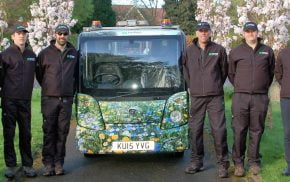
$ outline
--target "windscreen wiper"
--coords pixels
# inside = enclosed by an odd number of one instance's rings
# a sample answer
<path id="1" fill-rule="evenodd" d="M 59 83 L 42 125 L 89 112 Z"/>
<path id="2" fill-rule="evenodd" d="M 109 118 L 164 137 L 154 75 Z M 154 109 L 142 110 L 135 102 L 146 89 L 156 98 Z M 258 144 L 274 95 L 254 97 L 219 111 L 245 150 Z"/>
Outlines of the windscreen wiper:
<path id="1" fill-rule="evenodd" d="M 146 94 L 154 92 L 152 91 L 145 91 L 147 92 L 141 91 L 136 91 L 138 90 L 131 92 L 117 92 L 120 93 L 124 93 L 124 94 L 112 97 L 109 97 L 105 99 L 108 100 L 113 100 L 117 98 L 122 98 L 123 97 L 130 96 L 138 94 Z M 160 92 L 169 92 L 167 91 L 157 91 Z"/>
<path id="2" fill-rule="evenodd" d="M 120 93 L 124 93 L 124 94 L 112 97 L 109 97 L 105 99 L 107 100 L 113 100 L 117 98 L 121 98 L 127 96 L 129 96 L 137 94 L 144 93 L 139 91 L 135 91 L 133 92 L 117 92 Z"/>

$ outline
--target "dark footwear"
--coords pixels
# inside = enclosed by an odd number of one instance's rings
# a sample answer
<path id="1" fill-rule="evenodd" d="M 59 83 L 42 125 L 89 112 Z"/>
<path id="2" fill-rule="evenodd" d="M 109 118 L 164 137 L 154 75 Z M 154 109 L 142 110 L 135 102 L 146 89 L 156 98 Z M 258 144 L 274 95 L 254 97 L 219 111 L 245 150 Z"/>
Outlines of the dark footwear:
<path id="1" fill-rule="evenodd" d="M 5 173 L 4 172 L 5 177 L 10 179 L 14 178 L 19 169 L 18 167 L 7 167 Z"/>
<path id="2" fill-rule="evenodd" d="M 244 166 L 241 164 L 237 164 L 239 165 L 235 165 L 234 175 L 238 177 L 243 177 L 245 172 Z"/>
<path id="3" fill-rule="evenodd" d="M 58 175 L 64 175 L 65 174 L 65 170 L 64 170 L 62 165 L 58 164 L 56 164 L 55 167 L 55 174 Z"/>
<path id="4" fill-rule="evenodd" d="M 50 165 L 46 165 L 43 170 L 43 176 L 54 176 L 55 174 L 54 167 L 53 167 Z"/>
<path id="5" fill-rule="evenodd" d="M 186 167 L 185 172 L 185 173 L 189 174 L 193 174 L 201 171 L 204 170 L 203 164 L 199 163 L 191 163 Z"/>
<path id="6" fill-rule="evenodd" d="M 260 166 L 255 164 L 256 165 L 251 165 L 250 168 L 250 172 L 254 175 L 258 175 L 260 172 Z"/>
<path id="7" fill-rule="evenodd" d="M 290 168 L 289 167 L 285 169 L 282 173 L 283 176 L 290 176 Z"/>
<path id="8" fill-rule="evenodd" d="M 225 166 L 219 166 L 218 172 L 218 176 L 221 178 L 228 178 L 229 177 L 228 170 Z"/>
<path id="9" fill-rule="evenodd" d="M 23 166 L 23 170 L 24 174 L 28 177 L 36 177 L 37 175 L 35 169 L 31 167 Z"/>

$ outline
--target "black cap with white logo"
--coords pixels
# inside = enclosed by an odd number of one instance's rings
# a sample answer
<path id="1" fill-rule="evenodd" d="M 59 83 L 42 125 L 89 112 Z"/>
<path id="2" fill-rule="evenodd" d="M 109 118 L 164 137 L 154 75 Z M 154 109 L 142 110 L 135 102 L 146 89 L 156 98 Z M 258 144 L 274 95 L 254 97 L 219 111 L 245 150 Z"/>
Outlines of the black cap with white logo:
<path id="1" fill-rule="evenodd" d="M 245 23 L 243 30 L 246 31 L 250 30 L 254 31 L 258 31 L 258 28 L 256 23 L 254 22 L 249 22 Z"/>
<path id="2" fill-rule="evenodd" d="M 197 31 L 200 30 L 204 29 L 209 30 L 211 29 L 209 23 L 207 22 L 198 22 L 196 28 Z"/>
<path id="3" fill-rule="evenodd" d="M 13 30 L 13 33 L 18 32 L 23 32 L 28 33 L 28 30 L 26 29 L 27 28 L 21 25 L 16 25 Z"/>
<path id="4" fill-rule="evenodd" d="M 58 32 L 63 33 L 69 33 L 69 27 L 68 26 L 63 24 L 59 24 L 55 29 L 55 33 L 60 33 Z"/>

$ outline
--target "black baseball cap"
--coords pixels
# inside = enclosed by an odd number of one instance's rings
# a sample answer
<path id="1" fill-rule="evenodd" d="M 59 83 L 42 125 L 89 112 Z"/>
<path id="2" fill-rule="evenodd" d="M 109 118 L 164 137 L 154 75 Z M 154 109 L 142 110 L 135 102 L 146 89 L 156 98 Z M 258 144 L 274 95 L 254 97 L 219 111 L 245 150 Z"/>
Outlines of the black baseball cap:
<path id="1" fill-rule="evenodd" d="M 253 30 L 254 31 L 258 31 L 258 27 L 256 23 L 254 22 L 248 22 L 244 24 L 243 31 Z"/>
<path id="2" fill-rule="evenodd" d="M 63 24 L 59 24 L 55 29 L 55 33 L 60 33 L 58 32 L 65 33 L 69 33 L 69 27 L 67 25 Z"/>
<path id="3" fill-rule="evenodd" d="M 28 30 L 26 29 L 27 28 L 21 25 L 15 25 L 13 29 L 13 33 L 18 32 L 23 32 L 28 33 Z"/>
<path id="4" fill-rule="evenodd" d="M 210 25 L 208 22 L 198 22 L 196 28 L 197 31 L 200 30 L 204 29 L 209 30 L 211 30 Z"/>

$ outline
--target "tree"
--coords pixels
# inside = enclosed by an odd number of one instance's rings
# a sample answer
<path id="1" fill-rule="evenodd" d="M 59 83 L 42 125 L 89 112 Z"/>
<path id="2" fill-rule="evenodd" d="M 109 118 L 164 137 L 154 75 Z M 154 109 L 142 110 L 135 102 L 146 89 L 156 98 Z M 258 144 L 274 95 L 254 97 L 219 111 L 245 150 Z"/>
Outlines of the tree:
<path id="1" fill-rule="evenodd" d="M 59 24 L 65 24 L 70 27 L 72 27 L 76 24 L 77 20 L 72 19 L 72 13 L 74 5 L 74 2 L 71 0 L 39 0 L 39 3 L 33 3 L 30 7 L 31 14 L 33 19 L 29 22 L 28 21 L 29 39 L 30 43 L 34 52 L 38 53 L 45 47 L 46 47 L 53 38 L 53 34 L 55 27 Z"/>
<path id="2" fill-rule="evenodd" d="M 0 52 L 4 49 L 8 47 L 9 45 L 9 40 L 6 38 L 4 38 L 4 29 L 8 27 L 8 25 L 6 21 L 5 22 L 6 13 L 3 9 L 3 2 L 0 2 Z"/>
<path id="3" fill-rule="evenodd" d="M 72 31 L 77 33 L 81 32 L 83 27 L 90 26 L 93 19 L 93 18 L 94 9 L 93 0 L 74 0 L 74 7 L 73 14 L 73 18 L 78 20 L 77 24 L 72 28 Z"/>
<path id="4" fill-rule="evenodd" d="M 93 2 L 94 8 L 93 19 L 95 20 L 99 20 L 101 21 L 103 26 L 115 26 L 116 22 L 116 17 L 115 13 L 112 8 L 112 1 L 110 0 L 94 0 Z"/>
<path id="5" fill-rule="evenodd" d="M 196 4 L 196 0 L 164 0 L 165 3 L 163 7 L 165 9 L 166 13 L 166 17 L 171 19 L 174 24 L 179 24 L 181 28 L 184 32 L 188 34 L 192 34 L 194 32 L 196 24 L 195 16 Z"/>
<path id="6" fill-rule="evenodd" d="M 172 22 L 172 23 L 177 24 L 178 24 L 179 20 L 179 17 L 177 9 L 178 9 L 181 3 L 180 1 L 174 0 L 165 0 L 165 3 L 163 7 L 165 9 L 166 13 L 166 18 L 170 18 Z"/>
<path id="7" fill-rule="evenodd" d="M 179 7 L 179 13 L 180 24 L 179 24 L 184 31 L 189 34 L 192 34 L 195 30 L 196 25 L 195 14 L 196 9 L 197 5 L 196 4 L 196 0 L 183 0 Z"/>
<path id="8" fill-rule="evenodd" d="M 228 11 L 228 15 L 231 17 L 232 23 L 233 24 L 237 24 L 238 22 L 237 7 L 242 5 L 244 2 L 244 0 L 231 0 L 231 6 Z"/>
<path id="9" fill-rule="evenodd" d="M 212 34 L 212 39 L 226 48 L 227 52 L 229 52 L 231 48 L 230 49 L 230 45 L 232 42 L 232 38 L 230 37 L 230 33 L 232 26 L 231 22 L 231 18 L 232 17 L 228 16 L 228 12 L 231 6 L 231 1 L 229 0 L 221 0 L 217 1 L 209 0 L 198 0 L 197 5 L 196 20 L 201 21 L 206 21 L 211 24 Z"/>
<path id="10" fill-rule="evenodd" d="M 30 10 L 29 8 L 31 4 L 37 1 L 38 0 L 1 0 L 4 4 L 6 12 L 7 18 L 7 22 L 8 20 L 9 24 L 14 24 L 14 22 L 18 21 L 25 22 L 29 21 L 31 18 Z"/>
<path id="11" fill-rule="evenodd" d="M 150 25 L 153 25 L 160 24 L 160 22 L 156 22 L 156 18 L 154 18 L 158 16 L 158 9 L 159 9 L 158 5 L 160 1 L 161 0 L 133 0 L 133 2 L 136 7 L 140 7 L 143 15 L 144 15 L 146 20 L 148 21 Z"/>

